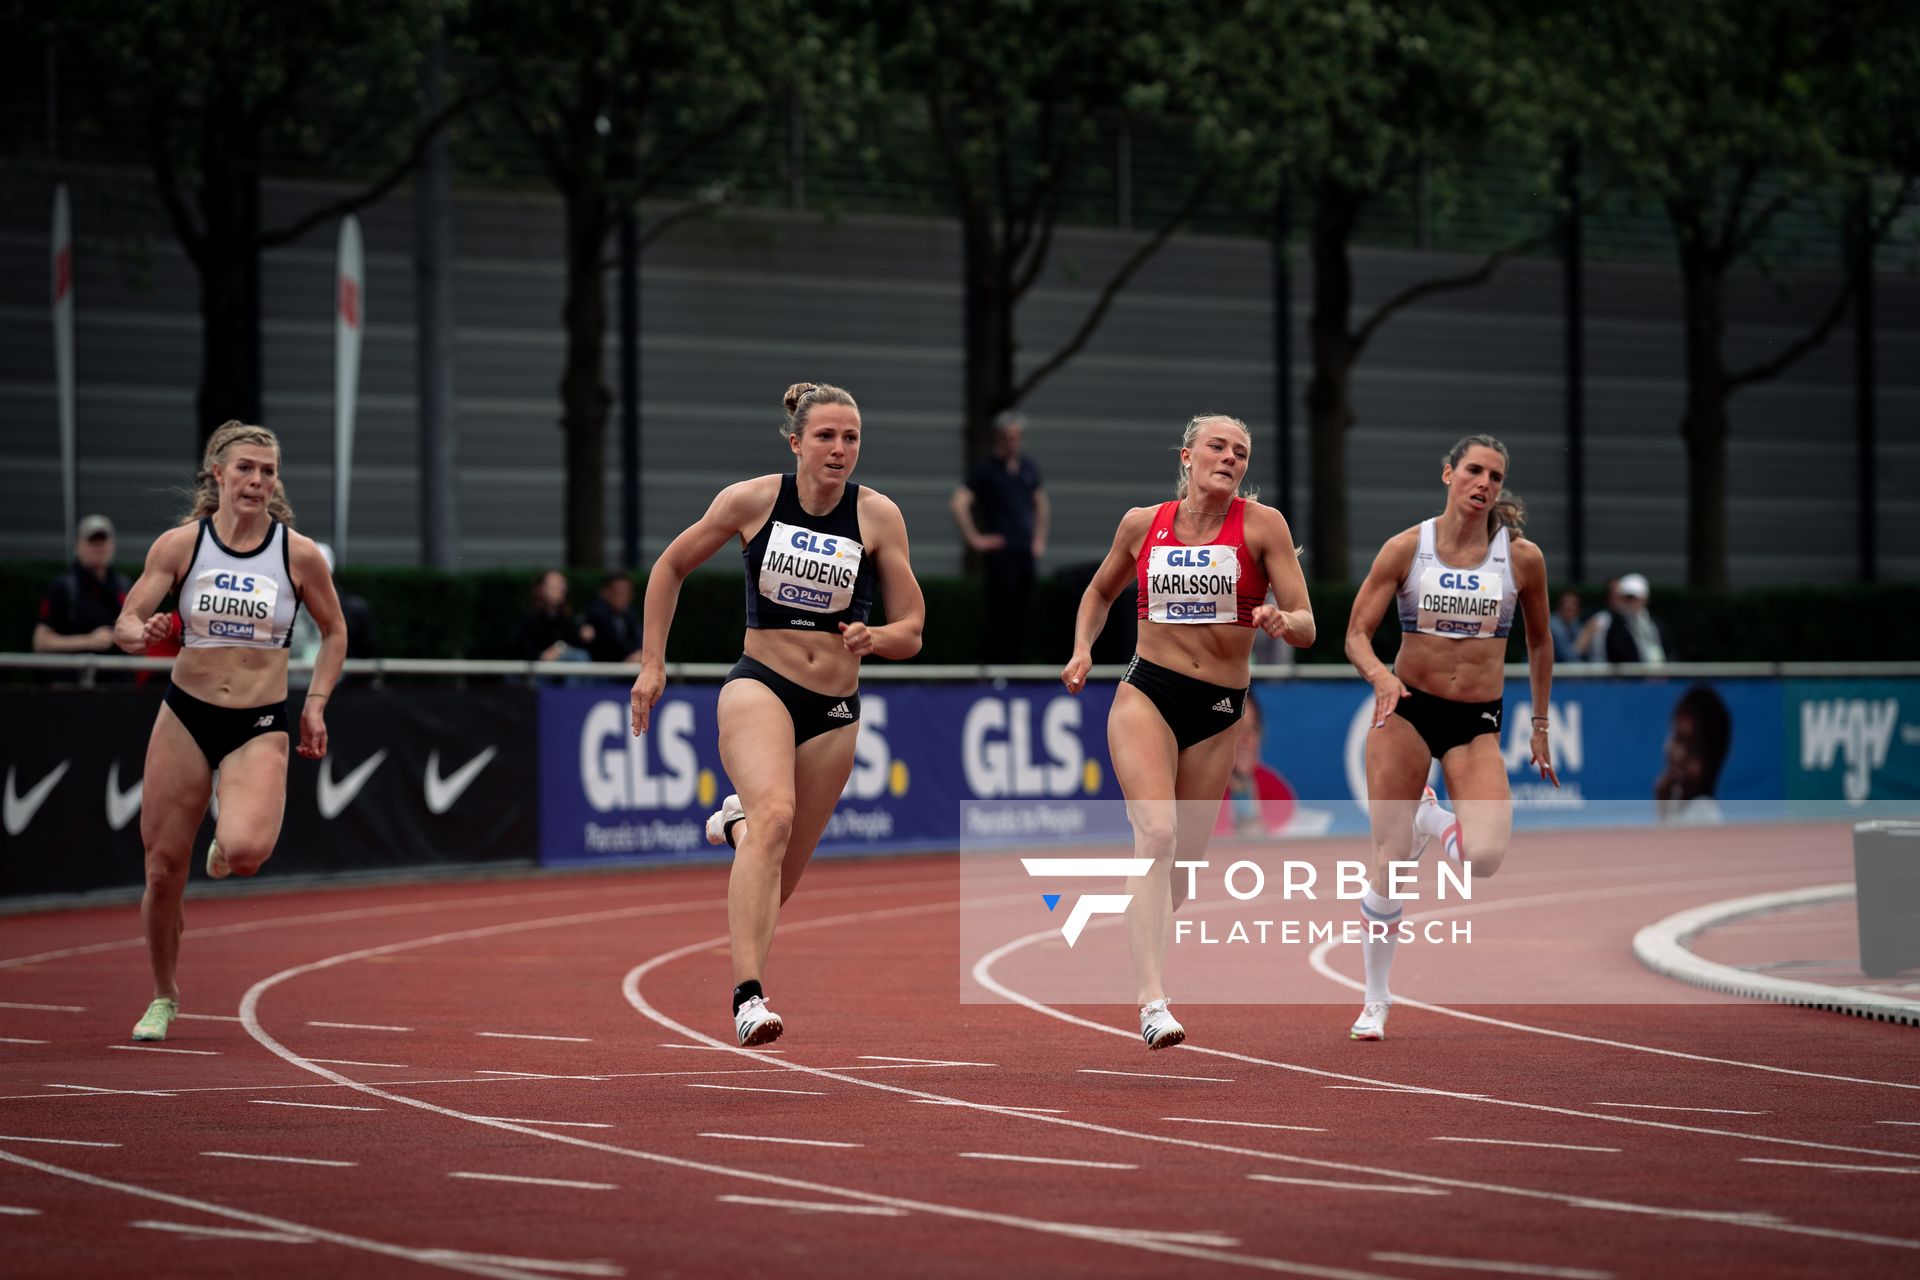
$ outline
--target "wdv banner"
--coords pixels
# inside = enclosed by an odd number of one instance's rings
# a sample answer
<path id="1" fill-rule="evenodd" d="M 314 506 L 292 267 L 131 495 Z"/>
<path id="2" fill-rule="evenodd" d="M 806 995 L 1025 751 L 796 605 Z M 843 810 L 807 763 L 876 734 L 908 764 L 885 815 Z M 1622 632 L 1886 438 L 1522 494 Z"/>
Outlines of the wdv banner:
<path id="1" fill-rule="evenodd" d="M 957 849 L 962 801 L 1006 798 L 1048 802 L 1020 809 L 1071 834 L 1074 800 L 1119 798 L 1106 751 L 1106 719 L 1112 688 L 1090 689 L 1075 698 L 1054 682 L 1026 682 L 999 687 L 871 683 L 863 689 L 852 773 L 818 845 L 821 851 Z M 647 735 L 632 736 L 625 689 L 549 688 L 539 694 L 541 857 L 550 864 L 705 852 L 704 820 L 733 788 L 720 759 L 716 718 L 720 687 L 711 685 L 672 685 L 655 707 Z M 800 796 L 796 805 L 804 818 L 810 798 Z"/>
<path id="2" fill-rule="evenodd" d="M 1789 797 L 1798 800 L 1843 800 L 1853 807 L 1875 800 L 1920 798 L 1920 680 L 1791 680 L 1786 683 L 1786 738 Z"/>

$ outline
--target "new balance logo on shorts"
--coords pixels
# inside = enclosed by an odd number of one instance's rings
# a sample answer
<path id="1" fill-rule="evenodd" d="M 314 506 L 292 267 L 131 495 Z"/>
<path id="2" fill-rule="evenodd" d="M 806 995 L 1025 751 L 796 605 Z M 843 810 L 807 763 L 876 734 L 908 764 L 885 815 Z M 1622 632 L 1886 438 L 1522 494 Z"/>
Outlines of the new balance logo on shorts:
<path id="1" fill-rule="evenodd" d="M 1213 705 L 1212 710 L 1225 713 L 1232 714 L 1234 708 L 1230 697 L 1223 697 L 1220 701 Z"/>
<path id="2" fill-rule="evenodd" d="M 842 701 L 826 713 L 826 717 L 846 720 L 850 720 L 854 718 L 845 701 Z"/>
<path id="3" fill-rule="evenodd" d="M 260 716 L 254 723 L 253 727 L 257 729 L 271 727 L 275 718 L 272 714 Z"/>

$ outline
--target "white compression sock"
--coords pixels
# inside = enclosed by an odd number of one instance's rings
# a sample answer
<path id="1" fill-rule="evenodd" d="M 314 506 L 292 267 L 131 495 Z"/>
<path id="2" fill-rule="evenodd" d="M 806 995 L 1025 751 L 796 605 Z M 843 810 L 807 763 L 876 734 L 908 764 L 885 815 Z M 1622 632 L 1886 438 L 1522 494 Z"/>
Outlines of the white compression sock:
<path id="1" fill-rule="evenodd" d="M 1389 1000 L 1389 976 L 1397 943 L 1397 928 L 1403 912 L 1397 903 L 1369 888 L 1361 900 L 1362 923 L 1368 931 L 1362 946 L 1365 977 L 1365 1001 L 1369 1003 Z M 1383 928 L 1385 937 L 1377 936 Z"/>
<path id="2" fill-rule="evenodd" d="M 1446 856 L 1457 865 L 1461 859 L 1460 829 L 1456 814 L 1435 804 L 1422 804 L 1415 809 L 1414 826 L 1417 833 L 1441 839 Z"/>

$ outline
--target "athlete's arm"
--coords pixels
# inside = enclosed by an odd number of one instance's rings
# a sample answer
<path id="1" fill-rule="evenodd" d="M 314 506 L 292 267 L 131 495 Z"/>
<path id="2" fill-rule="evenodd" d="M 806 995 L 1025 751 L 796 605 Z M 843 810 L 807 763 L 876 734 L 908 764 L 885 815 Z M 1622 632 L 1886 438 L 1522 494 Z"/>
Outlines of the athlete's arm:
<path id="1" fill-rule="evenodd" d="M 682 585 L 686 577 L 734 537 L 769 514 L 777 495 L 781 477 L 771 474 L 731 485 L 719 492 L 705 514 L 674 539 L 656 561 L 649 574 L 643 605 L 640 669 L 630 696 L 632 731 L 637 735 L 647 730 L 651 709 L 665 687 L 664 651 Z"/>
<path id="2" fill-rule="evenodd" d="M 1382 547 L 1354 599 L 1345 636 L 1345 653 L 1357 672 L 1373 686 L 1376 699 L 1375 727 L 1381 727 L 1408 690 L 1373 651 L 1372 638 L 1401 582 L 1410 571 L 1419 535 L 1418 526 L 1391 537 Z"/>
<path id="3" fill-rule="evenodd" d="M 1543 553 L 1536 544 L 1517 537 L 1510 539 L 1510 553 L 1515 571 L 1517 588 L 1525 622 L 1532 709 L 1531 757 L 1542 778 L 1560 786 L 1551 756 L 1548 715 L 1552 677 L 1553 656 L 1547 588 L 1547 574 Z"/>
<path id="4" fill-rule="evenodd" d="M 1278 608 L 1261 603 L 1253 612 L 1252 624 L 1295 648 L 1306 649 L 1316 641 L 1317 629 L 1306 585 L 1288 523 L 1278 509 L 1248 501 L 1244 509 L 1251 545 L 1257 548 Z"/>
<path id="5" fill-rule="evenodd" d="M 912 569 L 905 521 L 896 503 L 867 487 L 860 494 L 862 528 L 874 531 L 869 545 L 880 585 L 887 623 L 872 628 L 863 622 L 842 623 L 839 628 L 848 651 L 859 657 L 871 655 L 898 661 L 913 657 L 921 648 L 925 617 L 925 601 Z"/>
<path id="6" fill-rule="evenodd" d="M 170 614 L 155 614 L 158 607 L 187 569 L 186 560 L 197 537 L 198 524 L 189 524 L 169 530 L 156 539 L 149 551 L 142 574 L 125 597 L 122 610 L 114 626 L 114 642 L 126 653 L 144 656 L 150 644 L 166 638 L 172 627 Z"/>
<path id="7" fill-rule="evenodd" d="M 312 539 L 288 530 L 291 570 L 302 601 L 323 636 L 300 717 L 299 754 L 314 760 L 326 755 L 327 731 L 324 716 L 328 701 L 338 683 L 347 649 L 347 627 L 327 563 Z"/>
<path id="8" fill-rule="evenodd" d="M 1112 603 L 1135 575 L 1138 555 L 1158 508 L 1144 507 L 1131 509 L 1118 525 L 1112 547 L 1083 594 L 1076 615 L 1073 654 L 1060 675 L 1068 690 L 1076 694 L 1081 690 L 1092 662 L 1091 647 L 1102 630 Z"/>

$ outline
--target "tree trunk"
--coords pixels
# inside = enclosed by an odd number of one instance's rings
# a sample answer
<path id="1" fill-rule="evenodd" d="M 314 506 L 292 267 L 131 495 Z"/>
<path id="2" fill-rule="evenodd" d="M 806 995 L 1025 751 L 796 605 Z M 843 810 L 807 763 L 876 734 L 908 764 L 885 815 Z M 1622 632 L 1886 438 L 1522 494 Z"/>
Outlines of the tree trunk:
<path id="1" fill-rule="evenodd" d="M 990 450 L 993 418 L 1011 406 L 1015 367 L 1013 302 L 1005 255 L 996 238 L 993 218 L 985 206 L 976 204 L 962 209 L 965 334 L 965 465 L 969 468 Z"/>
<path id="2" fill-rule="evenodd" d="M 563 312 L 566 332 L 566 360 L 560 388 L 566 437 L 566 557 L 569 567 L 603 567 L 605 562 L 604 515 L 605 442 L 611 396 L 604 377 L 604 343 L 607 320 L 601 263 L 610 227 L 606 190 L 598 172 L 587 174 L 566 193 L 566 249 L 567 283 Z"/>
<path id="3" fill-rule="evenodd" d="M 1684 296 L 1687 406 L 1680 426 L 1688 457 L 1688 578 L 1690 587 L 1724 591 L 1728 581 L 1727 504 L 1728 374 L 1723 361 L 1723 272 L 1699 249 L 1688 250 L 1689 238 L 1683 234 L 1681 252 Z"/>
<path id="4" fill-rule="evenodd" d="M 1312 228 L 1313 304 L 1309 325 L 1312 372 L 1306 393 L 1310 450 L 1310 521 L 1307 547 L 1314 579 L 1338 583 L 1349 578 L 1346 435 L 1354 419 L 1351 400 L 1351 370 L 1355 356 L 1350 321 L 1353 291 L 1349 244 L 1360 209 L 1360 199 L 1332 185 L 1323 185 Z"/>
<path id="5" fill-rule="evenodd" d="M 207 123 L 204 165 L 197 196 L 205 235 L 198 265 L 202 327 L 201 373 L 196 398 L 196 456 L 212 433 L 227 420 L 260 421 L 259 271 L 259 182 L 256 140 L 233 134 L 242 115 L 236 105 L 223 99 Z"/>

